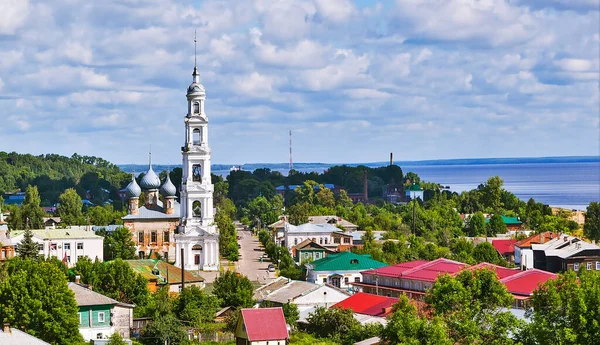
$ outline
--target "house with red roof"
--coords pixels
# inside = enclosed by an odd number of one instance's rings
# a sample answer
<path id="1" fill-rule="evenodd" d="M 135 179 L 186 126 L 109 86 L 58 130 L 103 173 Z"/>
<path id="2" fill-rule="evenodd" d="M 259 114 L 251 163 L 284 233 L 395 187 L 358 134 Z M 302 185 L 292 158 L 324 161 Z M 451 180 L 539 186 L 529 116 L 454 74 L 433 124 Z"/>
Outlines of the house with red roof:
<path id="1" fill-rule="evenodd" d="M 387 322 L 387 316 L 391 314 L 393 305 L 398 301 L 398 298 L 388 297 L 359 292 L 343 300 L 332 306 L 333 308 L 350 309 L 354 312 L 354 318 L 358 320 L 361 324 L 372 323 L 380 323 L 386 326 Z"/>
<path id="2" fill-rule="evenodd" d="M 422 300 L 426 290 L 431 287 L 439 275 L 456 273 L 468 266 L 467 264 L 443 258 L 432 261 L 419 260 L 363 271 L 361 273 L 363 277 L 362 282 L 357 282 L 353 285 L 359 287 L 361 291 L 372 294 L 393 297 L 398 297 L 402 294 L 406 294 L 409 298 L 417 300 Z"/>
<path id="3" fill-rule="evenodd" d="M 236 339 L 236 345 L 285 345 L 289 339 L 289 334 L 282 308 L 276 307 L 274 308 L 260 308 L 242 309 L 240 319 L 239 317 L 235 333 Z"/>
<path id="4" fill-rule="evenodd" d="M 509 263 L 513 263 L 515 258 L 515 253 L 514 244 L 518 241 L 515 239 L 492 239 L 492 245 L 496 250 L 499 254 L 501 256 Z"/>

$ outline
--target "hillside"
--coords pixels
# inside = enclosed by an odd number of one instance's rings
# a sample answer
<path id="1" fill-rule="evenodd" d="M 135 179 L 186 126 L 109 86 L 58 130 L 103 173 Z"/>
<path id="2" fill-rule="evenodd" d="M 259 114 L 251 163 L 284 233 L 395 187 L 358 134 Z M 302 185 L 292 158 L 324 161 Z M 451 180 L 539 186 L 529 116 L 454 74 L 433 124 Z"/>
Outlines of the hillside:
<path id="1" fill-rule="evenodd" d="M 28 185 L 36 185 L 39 190 L 43 205 L 47 206 L 56 203 L 60 194 L 68 188 L 75 188 L 82 198 L 88 198 L 95 203 L 102 203 L 110 199 L 114 200 L 118 199 L 118 191 L 126 185 L 130 177 L 117 166 L 99 157 L 74 155 L 70 157 L 53 154 L 35 156 L 30 154 L 21 154 L 14 152 L 9 153 L 0 151 L 0 193 L 11 193 L 25 190 Z"/>

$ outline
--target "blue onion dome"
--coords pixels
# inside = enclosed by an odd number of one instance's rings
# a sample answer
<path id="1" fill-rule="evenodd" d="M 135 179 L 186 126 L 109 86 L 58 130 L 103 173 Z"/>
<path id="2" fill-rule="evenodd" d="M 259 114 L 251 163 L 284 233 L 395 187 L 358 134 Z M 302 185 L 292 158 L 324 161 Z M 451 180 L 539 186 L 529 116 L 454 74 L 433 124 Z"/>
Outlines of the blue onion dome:
<path id="1" fill-rule="evenodd" d="M 164 183 L 160 189 L 160 193 L 165 197 L 174 197 L 176 194 L 176 190 L 177 192 L 175 185 L 171 182 L 170 177 L 168 172 L 167 175 L 166 179 Z"/>
<path id="2" fill-rule="evenodd" d="M 135 175 L 132 174 L 132 181 L 127 185 L 126 189 L 126 193 L 128 197 L 128 198 L 139 197 L 141 194 L 141 189 L 139 185 L 137 183 L 135 179 Z"/>
<path id="3" fill-rule="evenodd" d="M 161 185 L 161 182 L 158 176 L 153 170 L 151 165 L 150 165 L 148 170 L 142 178 L 140 182 L 141 187 L 145 190 L 154 190 L 158 189 Z"/>

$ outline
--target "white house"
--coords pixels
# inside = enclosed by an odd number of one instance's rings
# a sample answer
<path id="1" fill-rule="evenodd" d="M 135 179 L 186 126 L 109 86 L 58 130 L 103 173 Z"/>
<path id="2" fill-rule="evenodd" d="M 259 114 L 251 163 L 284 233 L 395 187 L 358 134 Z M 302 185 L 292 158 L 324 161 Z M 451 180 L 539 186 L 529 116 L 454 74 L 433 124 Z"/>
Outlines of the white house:
<path id="1" fill-rule="evenodd" d="M 344 233 L 344 231 L 331 224 L 316 224 L 308 223 L 296 226 L 286 223 L 284 233 L 282 245 L 287 247 L 291 251 L 292 247 L 307 239 L 322 246 L 330 248 L 336 248 L 340 245 L 353 245 L 353 240 L 352 235 Z"/>
<path id="2" fill-rule="evenodd" d="M 68 228 L 66 229 L 56 229 L 32 230 L 33 235 L 32 240 L 38 243 L 40 254 L 47 258 L 51 257 L 55 257 L 65 262 L 70 267 L 74 266 L 81 257 L 88 257 L 93 261 L 96 259 L 103 261 L 103 246 L 104 238 L 95 234 L 91 230 L 72 229 Z M 16 249 L 24 236 L 24 231 L 13 231 L 11 240 Z"/>
<path id="3" fill-rule="evenodd" d="M 362 282 L 362 277 L 361 272 L 367 270 L 387 266 L 385 263 L 374 260 L 367 254 L 357 254 L 350 252 L 342 252 L 331 254 L 322 259 L 316 260 L 306 264 L 306 281 L 318 284 L 330 284 L 336 287 L 349 290 L 353 288 L 353 284 Z"/>
<path id="4" fill-rule="evenodd" d="M 414 183 L 407 189 L 406 190 L 406 195 L 409 199 L 410 200 L 414 200 L 418 198 L 420 198 L 423 202 L 424 200 L 424 190 L 421 188 L 419 184 Z"/>

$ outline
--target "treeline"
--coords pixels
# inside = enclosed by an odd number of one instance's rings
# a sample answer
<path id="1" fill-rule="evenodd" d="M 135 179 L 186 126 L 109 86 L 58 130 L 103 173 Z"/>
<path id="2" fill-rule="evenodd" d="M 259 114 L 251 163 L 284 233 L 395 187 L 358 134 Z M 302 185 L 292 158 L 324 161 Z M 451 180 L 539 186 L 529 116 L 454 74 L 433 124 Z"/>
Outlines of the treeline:
<path id="1" fill-rule="evenodd" d="M 115 165 L 99 157 L 87 156 L 81 156 L 75 153 L 70 157 L 55 154 L 37 155 L 0 152 L 0 194 L 23 191 L 30 185 L 38 187 L 42 206 L 50 206 L 58 202 L 59 197 L 66 189 L 74 188 L 80 196 L 84 197 L 87 193 L 90 197 L 90 201 L 96 204 L 102 204 L 110 199 L 118 200 L 118 191 L 126 185 L 130 178 Z"/>

